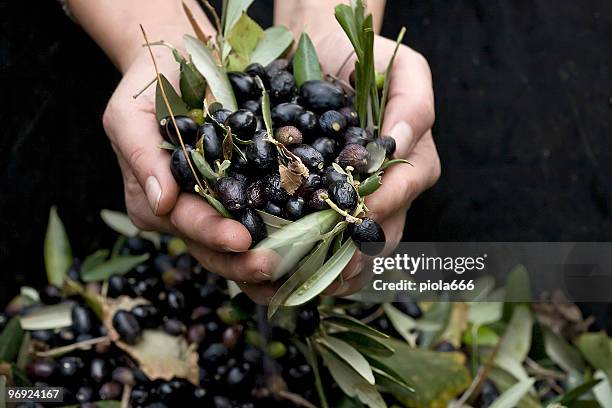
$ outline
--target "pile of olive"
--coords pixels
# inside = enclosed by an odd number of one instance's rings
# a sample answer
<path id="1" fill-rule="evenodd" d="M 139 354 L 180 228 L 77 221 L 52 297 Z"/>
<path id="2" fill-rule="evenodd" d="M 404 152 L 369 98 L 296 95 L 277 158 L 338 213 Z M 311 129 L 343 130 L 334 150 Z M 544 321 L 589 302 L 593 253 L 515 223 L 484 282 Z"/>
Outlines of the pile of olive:
<path id="1" fill-rule="evenodd" d="M 113 275 L 108 281 L 106 294 L 110 299 L 124 295 L 146 299 L 150 303 L 116 312 L 112 319 L 113 326 L 125 343 L 138 344 L 144 329 L 162 330 L 174 336 L 184 336 L 188 343 L 198 345 L 199 382 L 197 386 L 181 378 L 166 381 L 149 379 L 130 356 L 112 343 L 100 343 L 88 350 L 76 350 L 54 357 L 36 357 L 26 367 L 27 376 L 33 384 L 64 387 L 64 405 L 78 404 L 82 407 L 95 408 L 94 402 L 102 400 L 121 400 L 124 387 L 131 387 L 130 406 L 165 408 L 179 405 L 221 408 L 238 407 L 296 407 L 293 403 L 273 396 L 270 391 L 270 380 L 314 402 L 317 397 L 313 393 L 314 376 L 304 356 L 293 343 L 294 335 L 309 336 L 319 327 L 319 315 L 316 305 L 310 304 L 297 310 L 297 328 L 295 334 L 271 325 L 263 334 L 257 321 L 245 317 L 240 320 L 230 305 L 224 280 L 217 275 L 206 271 L 189 255 L 168 256 L 163 245 L 159 253 L 149 241 L 136 237 L 127 239 L 122 251 L 131 255 L 150 253 L 151 259 L 125 275 Z M 107 335 L 107 329 L 88 306 L 78 298 L 65 298 L 58 287 L 47 285 L 39 290 L 41 303 L 20 309 L 11 304 L 0 316 L 0 330 L 10 316 L 27 313 L 40 306 L 67 302 L 72 304 L 72 326 L 59 329 L 29 331 L 37 350 L 51 349 Z M 68 274 L 71 279 L 80 282 L 80 263 L 75 261 Z M 88 290 L 101 293 L 101 285 L 89 283 Z"/>
<path id="2" fill-rule="evenodd" d="M 223 160 L 223 130 L 221 124 L 227 126 L 237 138 L 247 142 L 242 155 L 234 154 L 228 174 L 219 179 L 213 187 L 216 195 L 226 209 L 248 229 L 254 244 L 266 237 L 265 225 L 257 210 L 292 220 L 296 220 L 312 212 L 330 208 L 324 198 L 330 199 L 339 208 L 350 213 L 357 207 L 359 197 L 355 186 L 347 181 L 347 176 L 336 171 L 332 166 L 333 161 L 345 170 L 349 165 L 356 180 L 365 175 L 368 166 L 369 153 L 365 146 L 372 141 L 383 147 L 388 158 L 395 152 L 395 140 L 387 135 L 375 139 L 370 131 L 359 126 L 359 119 L 351 98 L 346 95 L 341 87 L 324 80 L 308 80 L 297 89 L 290 62 L 281 58 L 264 67 L 256 63 L 249 65 L 244 72 L 229 72 L 228 76 L 241 109 L 234 112 L 221 108 L 209 113 L 201 125 L 190 115 L 174 117 L 189 152 L 199 142 L 203 144 L 205 159 L 210 163 Z M 277 147 L 269 141 L 262 115 L 261 90 L 257 84 L 255 77 L 260 77 L 270 96 L 274 138 L 292 152 L 309 169 L 309 174 L 292 195 L 281 185 Z M 385 243 L 383 229 L 373 220 L 365 219 L 360 223 L 354 223 L 348 231 L 357 245 L 368 242 Z M 196 182 L 181 147 L 172 153 L 171 170 L 176 180 L 185 191 L 193 192 Z M 167 141 L 178 145 L 175 127 L 169 116 L 160 122 L 160 131 Z"/>

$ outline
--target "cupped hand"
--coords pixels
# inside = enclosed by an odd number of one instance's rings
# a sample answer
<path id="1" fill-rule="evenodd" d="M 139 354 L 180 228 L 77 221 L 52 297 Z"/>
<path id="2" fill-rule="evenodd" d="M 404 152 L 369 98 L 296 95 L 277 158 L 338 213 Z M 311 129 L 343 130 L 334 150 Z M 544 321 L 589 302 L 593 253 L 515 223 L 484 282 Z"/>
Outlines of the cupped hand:
<path id="1" fill-rule="evenodd" d="M 434 121 L 434 100 L 431 73 L 426 59 L 420 54 L 406 46 L 400 45 L 390 75 L 389 96 L 385 112 L 383 127 L 381 134 L 391 136 L 396 140 L 395 158 L 407 159 L 412 165 L 404 164 L 395 165 L 384 171 L 382 186 L 373 194 L 365 199 L 370 212 L 367 216 L 373 218 L 384 228 L 387 242 L 385 253 L 392 251 L 401 239 L 406 219 L 406 214 L 411 204 L 421 193 L 435 184 L 441 173 L 440 162 L 431 131 Z M 339 32 L 324 38 L 318 43 L 317 49 L 321 63 L 324 72 L 337 74 L 341 78 L 346 80 L 354 67 L 355 56 L 350 54 L 352 49 L 344 33 Z M 361 253 L 357 253 L 346 267 L 341 276 L 325 293 L 340 296 L 357 292 L 371 277 L 363 266 L 366 260 Z M 376 36 L 374 46 L 376 71 L 384 73 L 395 47 L 395 42 L 380 36 Z"/>
<path id="2" fill-rule="evenodd" d="M 262 252 L 248 251 L 251 241 L 249 233 L 239 222 L 222 217 L 210 205 L 194 194 L 181 193 L 170 171 L 170 156 L 168 152 L 157 147 L 162 141 L 155 115 L 155 86 L 151 87 L 136 99 L 132 97 L 156 75 L 151 60 L 145 49 L 128 68 L 110 100 L 103 117 L 103 124 L 119 162 L 123 176 L 126 208 L 132 221 L 141 229 L 167 232 L 183 238 L 187 243 L 190 251 L 204 267 L 229 279 L 250 284 L 256 284 L 270 279 L 274 260 Z M 168 77 L 176 88 L 178 82 L 178 68 L 170 53 L 164 49 L 154 50 L 160 71 Z"/>

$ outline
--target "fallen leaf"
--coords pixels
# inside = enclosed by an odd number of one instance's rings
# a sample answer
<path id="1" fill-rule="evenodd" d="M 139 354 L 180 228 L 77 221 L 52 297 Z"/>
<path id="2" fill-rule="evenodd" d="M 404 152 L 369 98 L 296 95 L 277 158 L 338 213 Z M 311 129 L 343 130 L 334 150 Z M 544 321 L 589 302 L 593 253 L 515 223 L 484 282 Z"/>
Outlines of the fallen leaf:
<path id="1" fill-rule="evenodd" d="M 302 182 L 302 174 L 295 172 L 288 167 L 282 164 L 279 165 L 279 170 L 281 182 L 281 187 L 287 191 L 291 195 L 293 195 L 297 189 L 301 186 Z M 308 170 L 306 168 L 306 174 L 308 174 Z"/>

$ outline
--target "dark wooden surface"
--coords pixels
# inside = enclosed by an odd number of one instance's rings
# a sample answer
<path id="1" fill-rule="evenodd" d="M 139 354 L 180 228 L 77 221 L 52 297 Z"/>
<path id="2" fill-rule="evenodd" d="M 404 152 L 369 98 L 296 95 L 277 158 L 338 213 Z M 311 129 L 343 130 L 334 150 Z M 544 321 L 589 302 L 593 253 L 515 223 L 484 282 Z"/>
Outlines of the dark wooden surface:
<path id="1" fill-rule="evenodd" d="M 438 185 L 416 202 L 410 212 L 405 234 L 405 240 L 612 241 L 612 146 L 612 51 L 612 3 L 605 0 L 533 0 L 507 1 L 463 0 L 405 1 L 389 1 L 383 34 L 394 37 L 402 25 L 409 27 L 405 42 L 425 54 L 431 63 L 435 81 L 437 118 L 435 134 L 443 164 L 443 175 Z M 78 27 L 66 20 L 54 1 L 0 1 L 0 84 L 1 90 L 0 175 L 0 305 L 22 284 L 35 285 L 43 281 L 42 245 L 49 207 L 56 204 L 71 236 L 76 254 L 82 256 L 98 246 L 112 243 L 113 236 L 97 217 L 102 208 L 123 209 L 120 173 L 100 123 L 105 103 L 119 77 L 110 63 Z M 251 12 L 263 23 L 270 23 L 270 1 L 257 1 Z"/>

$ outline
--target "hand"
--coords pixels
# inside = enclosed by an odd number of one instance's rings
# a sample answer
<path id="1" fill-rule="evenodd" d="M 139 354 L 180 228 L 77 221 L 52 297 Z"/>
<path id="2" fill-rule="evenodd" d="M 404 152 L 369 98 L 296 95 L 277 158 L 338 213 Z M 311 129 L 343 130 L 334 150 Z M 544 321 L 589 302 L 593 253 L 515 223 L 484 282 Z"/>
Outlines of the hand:
<path id="1" fill-rule="evenodd" d="M 390 90 L 381 134 L 392 136 L 396 141 L 397 148 L 393 157 L 407 159 L 414 167 L 407 164 L 395 165 L 384 172 L 382 186 L 373 194 L 366 198 L 366 204 L 371 211 L 368 216 L 378 221 L 384 229 L 387 242 L 385 253 L 391 252 L 401 239 L 406 219 L 406 214 L 413 200 L 437 181 L 441 172 L 440 162 L 431 131 L 434 121 L 434 100 L 431 75 L 428 64 L 424 57 L 407 46 L 401 45 L 395 58 L 390 78 Z M 354 54 L 349 62 L 343 65 L 352 49 L 343 31 L 327 36 L 316 45 L 323 71 L 327 73 L 337 73 L 342 78 L 347 79 L 354 66 Z M 339 296 L 351 294 L 359 290 L 369 279 L 369 274 L 361 273 L 363 263 L 367 260 L 358 252 L 350 262 L 338 280 L 327 289 L 325 293 Z M 395 42 L 380 36 L 376 36 L 374 46 L 376 70 L 384 73 L 394 49 Z"/>
<path id="2" fill-rule="evenodd" d="M 103 117 L 104 127 L 119 161 L 123 176 L 127 211 L 133 222 L 141 229 L 167 232 L 183 238 L 187 243 L 190 251 L 204 267 L 229 279 L 249 284 L 270 280 L 273 259 L 260 252 L 247 251 L 251 244 L 250 234 L 239 222 L 225 218 L 195 194 L 179 193 L 179 189 L 170 171 L 170 154 L 156 147 L 162 142 L 154 112 L 155 86 L 151 87 L 135 100 L 132 96 L 154 77 L 155 72 L 148 52 L 144 49 L 126 70 L 123 78 L 110 100 Z M 154 49 L 159 68 L 176 87 L 178 82 L 178 66 L 166 49 Z"/>

